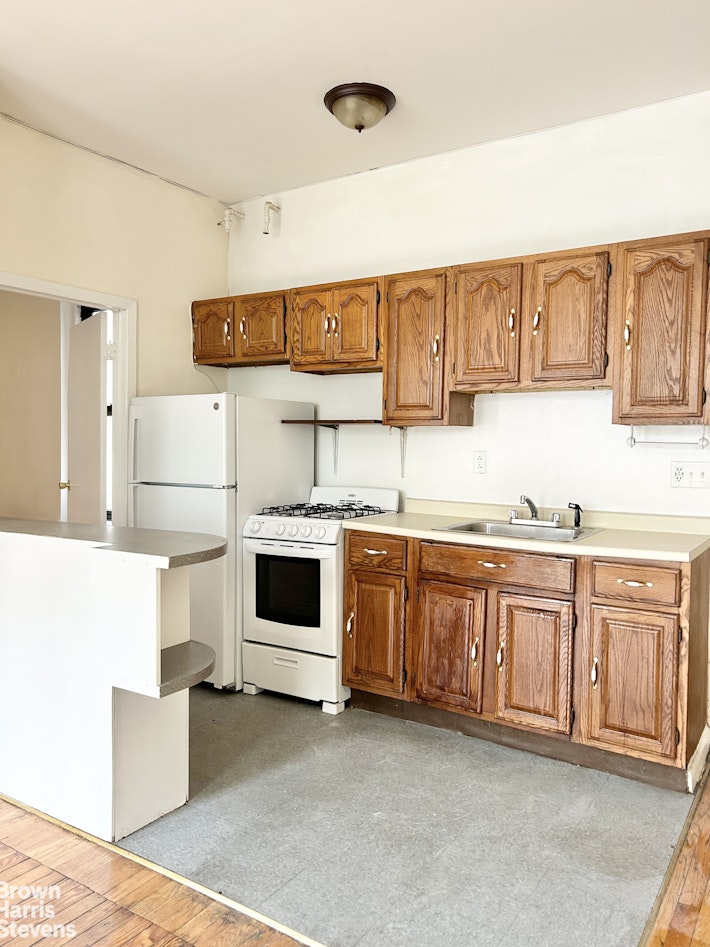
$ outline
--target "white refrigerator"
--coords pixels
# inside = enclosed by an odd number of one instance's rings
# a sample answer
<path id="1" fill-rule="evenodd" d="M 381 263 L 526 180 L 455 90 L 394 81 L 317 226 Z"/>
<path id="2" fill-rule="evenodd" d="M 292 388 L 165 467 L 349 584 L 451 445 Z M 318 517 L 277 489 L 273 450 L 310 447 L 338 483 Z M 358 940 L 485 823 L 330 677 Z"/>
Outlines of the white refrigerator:
<path id="1" fill-rule="evenodd" d="M 308 500 L 314 481 L 314 429 L 312 424 L 282 424 L 284 420 L 310 421 L 315 417 L 313 404 L 245 397 L 229 393 L 141 397 L 132 399 L 129 432 L 129 526 L 216 534 L 228 538 L 227 556 L 190 567 L 191 637 L 210 645 L 216 652 L 215 670 L 207 680 L 219 688 L 241 689 L 243 685 L 241 646 L 242 638 L 242 528 L 247 517 L 267 506 Z"/>

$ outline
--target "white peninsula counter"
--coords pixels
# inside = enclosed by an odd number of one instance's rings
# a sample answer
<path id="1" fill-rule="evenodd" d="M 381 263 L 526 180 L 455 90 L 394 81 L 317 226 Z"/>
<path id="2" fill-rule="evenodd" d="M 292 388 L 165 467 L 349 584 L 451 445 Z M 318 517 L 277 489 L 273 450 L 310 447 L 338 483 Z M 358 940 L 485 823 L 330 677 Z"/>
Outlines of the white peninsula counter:
<path id="1" fill-rule="evenodd" d="M 211 674 L 215 652 L 199 642 L 199 629 L 189 629 L 189 566 L 225 555 L 226 540 L 218 536 L 118 527 L 103 527 L 0 518 L 0 717 L 3 737 L 0 746 L 0 793 L 105 840 L 116 841 L 186 802 L 188 795 L 188 687 Z"/>

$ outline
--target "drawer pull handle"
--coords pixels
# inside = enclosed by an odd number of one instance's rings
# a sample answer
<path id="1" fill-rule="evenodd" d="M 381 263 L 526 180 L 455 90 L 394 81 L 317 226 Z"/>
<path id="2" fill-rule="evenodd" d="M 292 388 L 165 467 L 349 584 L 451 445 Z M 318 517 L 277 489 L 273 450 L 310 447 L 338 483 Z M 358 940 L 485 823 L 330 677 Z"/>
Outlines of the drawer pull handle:
<path id="1" fill-rule="evenodd" d="M 503 661 L 503 649 L 504 647 L 503 642 L 500 642 L 496 656 L 496 663 L 499 671 L 503 670 L 502 669 Z"/>
<path id="2" fill-rule="evenodd" d="M 597 657 L 594 657 L 591 672 L 591 682 L 594 689 L 596 689 L 598 685 L 598 666 L 599 662 Z"/>
<path id="3" fill-rule="evenodd" d="M 483 567 L 490 569 L 499 568 L 503 569 L 507 568 L 507 565 L 502 563 L 496 563 L 482 560 L 478 560 L 478 564 Z"/>
<path id="4" fill-rule="evenodd" d="M 478 668 L 478 657 L 479 637 L 477 636 L 472 647 L 471 652 L 471 657 L 473 668 Z"/>
<path id="5" fill-rule="evenodd" d="M 508 327 L 511 338 L 515 336 L 515 308 L 511 308 L 508 319 Z"/>
<path id="6" fill-rule="evenodd" d="M 366 554 L 374 556 L 387 555 L 387 549 L 379 550 L 371 549 L 365 547 L 363 550 Z"/>
<path id="7" fill-rule="evenodd" d="M 537 310 L 534 316 L 533 321 L 533 333 L 532 331 L 533 336 L 537 335 L 538 330 L 540 322 L 542 311 L 541 305 Z"/>
<path id="8" fill-rule="evenodd" d="M 346 632 L 351 639 L 353 635 L 352 629 L 354 617 L 354 611 L 352 611 L 349 616 L 347 620 L 346 627 Z"/>
<path id="9" fill-rule="evenodd" d="M 629 587 L 634 588 L 653 588 L 653 583 L 649 581 L 646 582 L 628 579 L 617 578 L 617 584 L 622 584 Z"/>
<path id="10" fill-rule="evenodd" d="M 434 361 L 439 362 L 439 350 L 440 336 L 437 334 L 434 338 L 432 345 L 432 350 Z"/>

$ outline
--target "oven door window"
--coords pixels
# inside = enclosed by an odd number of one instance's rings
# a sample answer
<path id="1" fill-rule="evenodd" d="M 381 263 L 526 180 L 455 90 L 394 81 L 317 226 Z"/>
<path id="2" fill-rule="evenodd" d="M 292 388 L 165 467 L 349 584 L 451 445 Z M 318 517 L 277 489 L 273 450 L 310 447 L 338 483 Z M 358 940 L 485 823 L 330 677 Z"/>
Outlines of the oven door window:
<path id="1" fill-rule="evenodd" d="M 276 623 L 315 628 L 320 626 L 321 576 L 321 560 L 270 555 L 259 553 L 256 557 L 256 617 Z"/>

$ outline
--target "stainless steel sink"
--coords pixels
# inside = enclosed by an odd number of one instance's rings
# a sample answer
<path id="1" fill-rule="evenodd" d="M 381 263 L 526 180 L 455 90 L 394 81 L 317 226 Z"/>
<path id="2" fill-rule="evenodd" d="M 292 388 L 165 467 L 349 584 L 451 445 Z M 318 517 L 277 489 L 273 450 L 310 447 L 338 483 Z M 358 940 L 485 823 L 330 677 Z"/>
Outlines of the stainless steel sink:
<path id="1" fill-rule="evenodd" d="M 496 536 L 563 542 L 571 542 L 597 533 L 600 530 L 581 527 L 545 526 L 537 525 L 532 522 L 518 523 L 490 520 L 476 520 L 463 522 L 441 527 L 435 527 L 435 530 L 465 532 Z"/>

